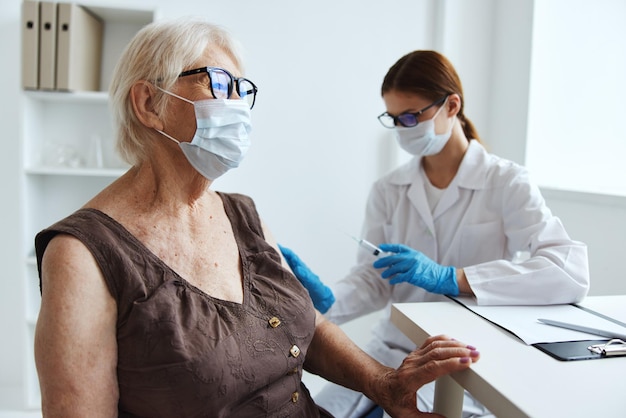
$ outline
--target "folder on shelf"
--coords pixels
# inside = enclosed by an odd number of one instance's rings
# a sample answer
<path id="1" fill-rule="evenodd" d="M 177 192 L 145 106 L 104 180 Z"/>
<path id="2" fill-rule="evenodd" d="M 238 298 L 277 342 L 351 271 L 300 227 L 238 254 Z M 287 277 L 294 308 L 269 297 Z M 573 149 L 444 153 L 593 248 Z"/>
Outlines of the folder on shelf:
<path id="1" fill-rule="evenodd" d="M 39 49 L 39 88 L 46 90 L 55 90 L 56 53 L 56 45 L 57 7 L 56 2 L 40 1 L 40 8 Z"/>
<path id="2" fill-rule="evenodd" d="M 100 74 L 103 31 L 103 22 L 85 8 L 74 3 L 59 2 L 58 6 L 56 72 L 56 89 L 67 91 L 98 91 L 100 86 Z"/>
<path id="3" fill-rule="evenodd" d="M 39 65 L 39 12 L 40 6 L 38 1 L 25 0 L 22 4 L 21 28 L 22 42 L 22 87 L 25 89 L 38 89 Z"/>

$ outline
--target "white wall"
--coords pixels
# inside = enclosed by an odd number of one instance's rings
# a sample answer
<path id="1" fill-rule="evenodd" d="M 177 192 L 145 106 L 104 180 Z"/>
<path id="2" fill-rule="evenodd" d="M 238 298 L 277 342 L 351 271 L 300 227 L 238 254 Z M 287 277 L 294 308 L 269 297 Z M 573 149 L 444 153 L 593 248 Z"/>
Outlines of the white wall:
<path id="1" fill-rule="evenodd" d="M 241 167 L 216 182 L 217 189 L 247 193 L 257 201 L 258 209 L 280 243 L 293 247 L 326 282 L 336 280 L 348 271 L 356 252 L 355 244 L 340 231 L 359 234 L 367 192 L 372 181 L 407 157 L 396 148 L 389 132 L 380 126 L 375 117 L 385 109 L 378 93 L 385 71 L 402 55 L 414 49 L 435 48 L 448 55 L 457 68 L 464 83 L 467 115 L 474 121 L 485 143 L 493 152 L 523 164 L 528 111 L 533 0 L 390 0 L 383 2 L 351 0 L 340 1 L 320 0 L 313 2 L 233 0 L 217 2 L 194 0 L 129 0 L 125 1 L 83 0 L 82 4 L 132 8 L 157 8 L 160 19 L 198 13 L 229 28 L 246 47 L 247 76 L 260 86 L 259 97 L 253 113 L 253 146 Z M 0 124 L 4 129 L 4 148 L 0 156 L 0 169 L 6 201 L 0 220 L 5 237 L 0 248 L 5 273 L 0 279 L 0 332 L 12 343 L 0 345 L 0 386 L 19 386 L 23 366 L 20 362 L 25 340 L 20 320 L 23 301 L 16 296 L 21 285 L 22 255 L 16 242 L 21 241 L 20 208 L 19 113 L 19 66 L 6 63 L 19 63 L 19 0 L 6 0 L 0 3 L 0 36 L 17 41 L 0 43 L 0 51 L 5 63 L 0 69 L 1 103 Z M 592 200 L 580 213 L 578 205 L 555 199 L 560 213 L 567 214 L 566 226 L 603 207 L 605 202 Z M 359 343 L 366 339 L 369 322 L 346 327 Z M 605 241 L 594 241 L 599 247 L 589 254 L 608 254 L 612 236 Z M 614 258 L 591 259 L 616 272 Z M 17 401 L 6 401 L 8 391 L 0 389 L 0 410 Z M 619 211 L 606 216 L 622 216 Z"/>
<path id="2" fill-rule="evenodd" d="M 2 341 L 0 345 L 0 388 L 7 385 L 21 380 L 23 371 L 22 356 L 26 339 L 26 330 L 20 318 L 23 311 L 23 288 L 21 243 L 22 237 L 20 225 L 21 204 L 20 195 L 21 175 L 20 171 L 19 110 L 20 99 L 19 54 L 19 10 L 20 4 L 17 0 L 0 2 L 0 43 L 0 54 L 3 58 L 3 64 L 0 71 L 0 126 L 2 130 L 2 152 L 0 152 L 0 175 L 2 187 L 3 203 L 0 212 L 0 229 L 3 237 L 0 241 L 0 264 L 3 268 L 3 272 L 0 276 L 0 333 Z M 0 390 L 0 406 L 19 402 L 22 396 L 18 386 L 13 385 L 13 389 Z"/>
<path id="3" fill-rule="evenodd" d="M 597 0 L 591 4 L 582 0 L 535 1 L 532 30 L 532 52 L 530 60 L 530 88 L 528 92 L 528 113 L 526 151 L 526 163 L 534 179 L 542 188 L 547 201 L 554 213 L 562 219 L 572 237 L 587 243 L 590 262 L 591 286 L 590 295 L 626 294 L 626 287 L 621 260 L 626 243 L 626 166 L 623 161 L 626 150 L 626 129 L 623 121 L 626 110 L 626 50 L 624 43 L 626 28 L 623 24 L 626 14 L 626 3 L 622 0 Z"/>

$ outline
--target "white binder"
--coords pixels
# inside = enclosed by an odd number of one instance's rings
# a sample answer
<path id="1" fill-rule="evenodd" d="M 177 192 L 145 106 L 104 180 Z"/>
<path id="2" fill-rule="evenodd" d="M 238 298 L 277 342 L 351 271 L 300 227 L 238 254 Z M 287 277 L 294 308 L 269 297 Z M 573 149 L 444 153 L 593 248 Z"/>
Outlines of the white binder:
<path id="1" fill-rule="evenodd" d="M 85 8 L 74 3 L 59 2 L 58 7 L 56 77 L 56 89 L 67 91 L 98 91 L 100 86 L 100 75 L 103 29 L 103 22 Z"/>
<path id="2" fill-rule="evenodd" d="M 39 12 L 40 6 L 38 1 L 25 1 L 22 4 L 21 28 L 22 42 L 21 48 L 22 50 L 22 87 L 25 89 L 38 89 L 39 67 Z"/>
<path id="3" fill-rule="evenodd" d="M 56 53 L 56 36 L 57 14 L 57 6 L 56 2 L 40 1 L 39 58 L 39 88 L 46 90 L 55 90 Z"/>

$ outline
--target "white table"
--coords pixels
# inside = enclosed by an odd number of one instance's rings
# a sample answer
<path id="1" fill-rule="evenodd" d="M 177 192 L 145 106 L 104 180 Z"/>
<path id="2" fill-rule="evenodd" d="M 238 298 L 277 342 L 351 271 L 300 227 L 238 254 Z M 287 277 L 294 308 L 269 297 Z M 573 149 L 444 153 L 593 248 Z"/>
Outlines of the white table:
<path id="1" fill-rule="evenodd" d="M 626 417 L 626 357 L 573 361 L 559 361 L 531 346 L 525 344 L 515 336 L 489 322 L 454 301 L 444 302 L 394 304 L 391 316 L 392 322 L 415 343 L 419 345 L 431 335 L 444 334 L 477 347 L 481 354 L 480 360 L 468 369 L 437 380 L 435 399 L 435 411 L 450 418 L 461 417 L 462 388 L 466 389 L 497 416 L 502 418 L 531 417 L 535 418 L 576 417 Z M 603 312 L 619 311 L 623 313 L 626 309 L 626 295 L 588 297 L 581 305 L 594 309 L 603 308 Z"/>

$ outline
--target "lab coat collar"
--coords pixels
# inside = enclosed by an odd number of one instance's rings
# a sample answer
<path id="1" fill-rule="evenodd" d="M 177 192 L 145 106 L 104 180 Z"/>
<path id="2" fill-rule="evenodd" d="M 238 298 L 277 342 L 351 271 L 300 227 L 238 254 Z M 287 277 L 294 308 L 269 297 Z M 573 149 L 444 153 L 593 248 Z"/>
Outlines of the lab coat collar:
<path id="1" fill-rule="evenodd" d="M 463 188 L 470 189 L 482 189 L 486 187 L 486 177 L 489 155 L 483 146 L 477 140 L 470 140 L 468 148 L 457 173 L 450 186 L 456 185 Z M 390 184 L 405 185 L 412 184 L 417 182 L 421 183 L 420 170 L 422 156 L 416 156 L 407 163 L 395 170 L 389 177 Z"/>
<path id="2" fill-rule="evenodd" d="M 457 173 L 456 177 L 452 182 L 457 182 L 458 186 L 467 189 L 479 190 L 487 187 L 487 172 L 489 168 L 489 162 L 490 156 L 482 144 L 475 140 L 470 140 L 468 148 Z"/>
<path id="3" fill-rule="evenodd" d="M 421 157 L 417 156 L 394 172 L 389 178 L 390 182 L 399 185 L 409 185 L 407 194 L 432 236 L 436 236 L 435 220 L 444 213 L 458 201 L 460 188 L 472 190 L 483 189 L 486 184 L 487 167 L 489 155 L 481 144 L 472 140 L 466 152 L 456 175 L 432 213 L 428 205 L 424 185 L 425 177 L 421 172 Z"/>

